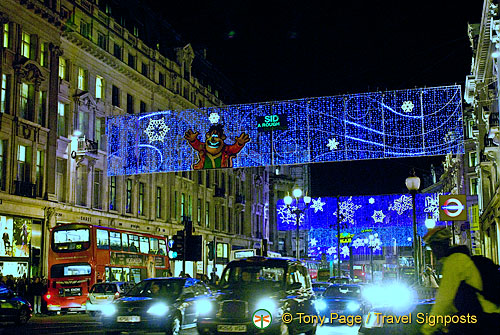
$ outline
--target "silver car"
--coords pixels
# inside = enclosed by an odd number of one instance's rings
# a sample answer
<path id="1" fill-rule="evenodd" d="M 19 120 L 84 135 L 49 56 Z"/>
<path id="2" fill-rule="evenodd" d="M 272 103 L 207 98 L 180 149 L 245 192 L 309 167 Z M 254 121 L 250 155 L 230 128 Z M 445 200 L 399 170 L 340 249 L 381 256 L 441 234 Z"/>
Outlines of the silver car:
<path id="1" fill-rule="evenodd" d="M 93 285 L 89 293 L 86 303 L 86 312 L 92 316 L 95 316 L 96 314 L 101 312 L 103 306 L 108 304 L 119 298 L 124 293 L 134 286 L 134 283 L 126 282 L 102 282 Z"/>

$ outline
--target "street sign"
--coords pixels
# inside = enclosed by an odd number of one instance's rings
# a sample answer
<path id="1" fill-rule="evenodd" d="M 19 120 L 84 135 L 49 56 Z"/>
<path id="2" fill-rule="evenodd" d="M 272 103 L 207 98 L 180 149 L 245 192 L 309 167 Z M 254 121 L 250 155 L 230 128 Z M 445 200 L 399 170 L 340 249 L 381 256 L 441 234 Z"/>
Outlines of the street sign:
<path id="1" fill-rule="evenodd" d="M 439 217 L 440 221 L 463 221 L 467 220 L 466 201 L 466 195 L 439 195 Z"/>

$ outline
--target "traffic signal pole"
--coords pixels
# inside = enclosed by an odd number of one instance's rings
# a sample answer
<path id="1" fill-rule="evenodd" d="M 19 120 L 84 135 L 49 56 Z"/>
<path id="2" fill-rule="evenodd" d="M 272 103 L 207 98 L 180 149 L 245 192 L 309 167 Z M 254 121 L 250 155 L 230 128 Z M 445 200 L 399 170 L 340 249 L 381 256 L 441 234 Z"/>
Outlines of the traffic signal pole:
<path id="1" fill-rule="evenodd" d="M 185 262 L 186 254 L 186 230 L 185 228 L 182 230 L 183 234 L 183 249 L 184 251 L 182 257 L 182 272 L 186 277 L 186 260 Z"/>

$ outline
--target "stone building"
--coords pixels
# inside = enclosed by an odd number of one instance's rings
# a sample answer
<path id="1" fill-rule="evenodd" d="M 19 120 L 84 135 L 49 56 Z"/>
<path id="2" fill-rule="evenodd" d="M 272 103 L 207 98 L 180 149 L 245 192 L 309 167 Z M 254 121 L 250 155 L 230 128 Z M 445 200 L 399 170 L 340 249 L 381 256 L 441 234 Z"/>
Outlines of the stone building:
<path id="1" fill-rule="evenodd" d="M 173 109 L 177 110 L 215 106 L 238 101 L 235 87 L 206 60 L 204 53 L 195 50 L 174 31 L 170 25 L 138 1 L 71 0 L 2 0 L 0 4 L 0 75 L 1 81 L 0 112 L 0 228 L 6 237 L 0 244 L 0 272 L 17 276 L 27 273 L 48 275 L 47 261 L 49 229 L 57 224 L 80 222 L 168 236 L 183 228 L 182 221 L 186 216 L 193 221 L 195 233 L 203 236 L 203 261 L 188 263 L 187 270 L 191 275 L 210 272 L 214 264 L 207 260 L 206 243 L 215 239 L 217 243 L 217 272 L 229 260 L 232 248 L 250 248 L 269 236 L 269 174 L 267 168 L 166 173 L 107 177 L 107 149 L 105 122 L 107 116 Z M 179 262 L 172 262 L 175 275 L 180 272 Z M 23 234 L 25 229 L 32 236 L 28 244 Z"/>

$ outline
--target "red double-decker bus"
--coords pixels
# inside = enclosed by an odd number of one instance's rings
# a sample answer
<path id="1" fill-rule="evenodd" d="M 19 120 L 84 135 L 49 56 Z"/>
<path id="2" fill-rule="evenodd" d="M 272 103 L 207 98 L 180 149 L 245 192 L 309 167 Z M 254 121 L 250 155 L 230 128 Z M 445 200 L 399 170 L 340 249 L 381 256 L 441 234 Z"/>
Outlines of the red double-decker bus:
<path id="1" fill-rule="evenodd" d="M 84 311 L 88 293 L 93 284 L 100 281 L 116 281 L 137 282 L 146 278 L 167 276 L 170 266 L 168 256 L 167 241 L 165 237 L 93 225 L 78 223 L 57 226 L 51 230 L 48 260 L 49 272 L 49 284 L 48 293 L 44 296 L 49 311 Z"/>

